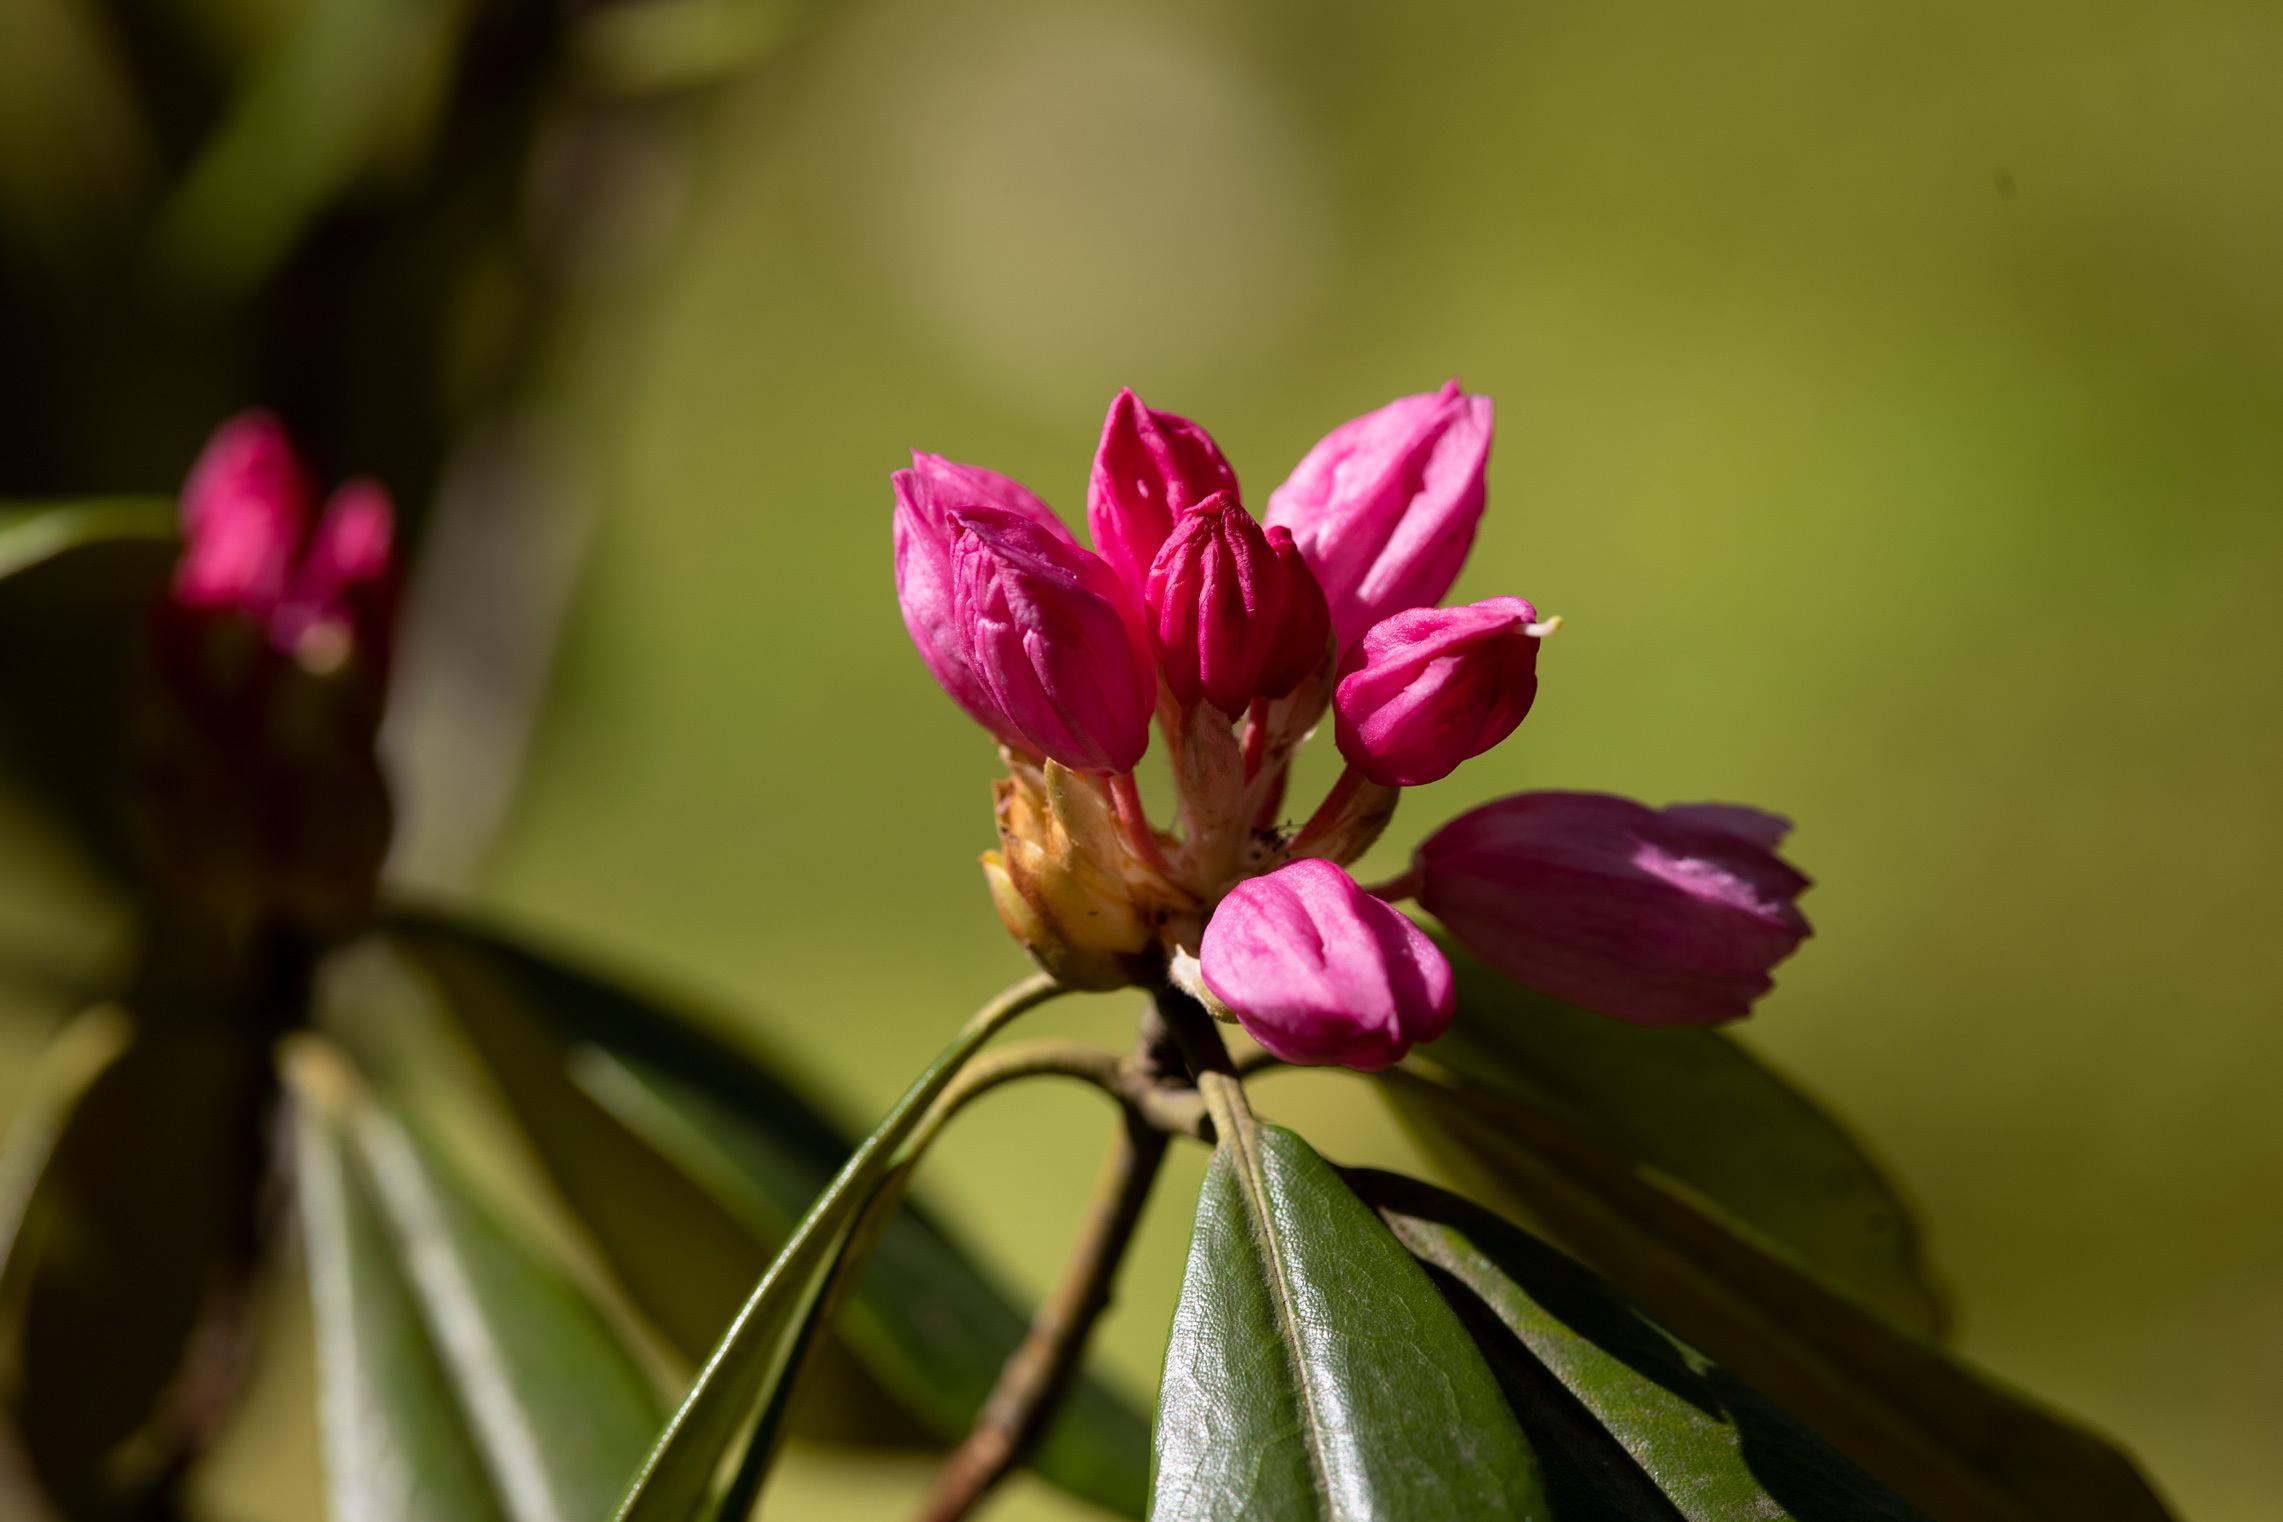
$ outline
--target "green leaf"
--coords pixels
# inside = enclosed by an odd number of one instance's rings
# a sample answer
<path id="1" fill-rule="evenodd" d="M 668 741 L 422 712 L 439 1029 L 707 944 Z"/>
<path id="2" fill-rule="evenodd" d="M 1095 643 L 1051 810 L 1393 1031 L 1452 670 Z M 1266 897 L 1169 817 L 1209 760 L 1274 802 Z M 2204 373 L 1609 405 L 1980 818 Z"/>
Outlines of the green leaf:
<path id="1" fill-rule="evenodd" d="M 898 1397 L 947 1437 L 964 1431 L 1028 1328 L 1028 1318 L 939 1230 L 908 1205 L 888 1219 L 870 1263 L 835 1323 L 835 1330 Z M 590 1047 L 575 1065 L 580 1083 L 617 1115 L 762 1232 L 785 1220 L 817 1193 L 809 1172 L 776 1138 L 709 1095 L 654 1073 L 640 1072 Z M 1099 1380 L 1080 1376 L 1029 1459 L 1029 1467 L 1073 1494 L 1120 1513 L 1139 1516 L 1147 1498 L 1149 1431 L 1145 1420 Z"/>
<path id="2" fill-rule="evenodd" d="M 340 1116 L 318 1098 L 308 1074 L 295 1074 L 303 1101 L 296 1114 L 296 1179 L 306 1250 L 319 1362 L 321 1430 L 330 1514 L 335 1522 L 393 1522 L 416 1517 L 431 1522 L 506 1522 L 369 1188 L 351 1164 Z"/>
<path id="3" fill-rule="evenodd" d="M 1647 1167 L 1741 1227 L 1780 1244 L 1811 1270 L 1913 1333 L 1939 1337 L 1948 1313 L 1908 1206 L 1864 1150 L 1818 1105 L 1720 1031 L 1697 1027 L 1641 1027 L 1584 1011 L 1515 984 L 1439 935 L 1458 978 L 1458 1013 L 1450 1033 L 1419 1054 L 1424 1060 L 1496 1089 L 1513 1101 L 1550 1112 L 1615 1154 Z"/>
<path id="4" fill-rule="evenodd" d="M 729 1300 L 705 1322 L 694 1352 L 704 1353 L 754 1280 L 850 1154 L 848 1141 L 792 1085 L 690 1020 L 650 1000 L 495 936 L 430 917 L 407 923 L 405 935 L 449 982 L 456 1005 L 543 1152 L 554 1148 L 566 1161 L 553 1170 L 642 1304 L 653 1310 L 671 1274 L 688 1278 L 696 1252 L 661 1241 L 660 1232 L 689 1231 L 682 1218 L 709 1210 L 761 1249 Z M 908 1204 L 889 1219 L 868 1265 L 802 1378 L 797 1427 L 812 1435 L 883 1440 L 879 1413 L 901 1406 L 918 1420 L 884 1436 L 906 1442 L 960 1438 L 1029 1325 L 1029 1308 L 994 1282 L 926 1211 Z M 1147 1418 L 1100 1380 L 1081 1375 L 1027 1464 L 1052 1483 L 1112 1511 L 1138 1516 L 1146 1498 L 1149 1443 Z M 603 1188 L 615 1169 L 626 1187 Z"/>
<path id="5" fill-rule="evenodd" d="M 1483 1358 L 1420 1266 L 1323 1160 L 1291 1131 L 1215 1114 L 1222 1137 L 1207 1171 L 1160 1391 L 1151 1522 L 1218 1522 L 1222 1519 L 1421 1519 L 1550 1517 L 1534 1455 Z"/>
<path id="6" fill-rule="evenodd" d="M 1008 1020 L 1062 991 L 1042 975 L 1017 985 L 972 1019 L 867 1137 L 812 1207 L 720 1341 L 620 1507 L 617 1522 L 686 1522 L 708 1503 L 723 1459 L 741 1451 L 757 1454 L 766 1465 L 792 1384 L 836 1278 L 863 1265 L 844 1263 L 844 1252 L 859 1218 L 895 1164 L 897 1150 L 959 1071 Z"/>
<path id="7" fill-rule="evenodd" d="M 28 1270 L 26 1258 L 17 1254 L 33 1197 L 67 1121 L 88 1088 L 127 1048 L 133 1036 L 132 1020 L 117 1006 L 96 1006 L 69 1020 L 40 1053 L 0 1147 L 0 1305 L 13 1301 L 10 1290 Z"/>
<path id="8" fill-rule="evenodd" d="M 0 502 L 0 579 L 80 547 L 118 541 L 152 541 L 170 544 L 176 539 L 175 504 L 168 498 L 131 496 L 95 498 L 47 503 Z"/>
<path id="9" fill-rule="evenodd" d="M 605 1514 L 644 1454 L 664 1413 L 637 1362 L 573 1280 L 491 1217 L 415 1135 L 362 1095 L 343 1058 L 310 1039 L 294 1055 L 297 1089 L 305 1101 L 304 1150 L 317 1169 L 310 1250 L 327 1375 L 327 1442 L 336 1516 L 354 1516 L 374 1502 L 374 1487 L 411 1482 L 423 1496 L 433 1488 L 456 1513 L 501 1515 L 509 1522 L 579 1522 Z M 470 1450 L 479 1461 L 484 1498 L 474 1497 L 464 1459 Z M 397 1451 L 394 1460 L 375 1450 L 375 1430 Z M 428 1515 L 415 1507 L 378 1510 L 381 1516 Z M 398 1409 L 417 1390 L 426 1410 Z M 381 1350 L 363 1367 L 358 1353 L 369 1344 Z M 437 1427 L 447 1417 L 460 1435 L 457 1440 Z M 448 1399 L 435 1401 L 438 1374 Z"/>
<path id="10" fill-rule="evenodd" d="M 1713 1361 L 1666 1333 L 1591 1271 L 1485 1209 L 1434 1187 L 1393 1174 L 1356 1169 L 1345 1176 L 1430 1272 L 1476 1338 L 1546 1469 L 1546 1489 L 1559 1517 L 1680 1517 L 1692 1522 L 1756 1522 L 1788 1516 L 1815 1522 L 1898 1522 L 1923 1516 Z"/>
<path id="11" fill-rule="evenodd" d="M 1469 1195 L 1511 1215 L 1539 1220 L 1648 1312 L 1793 1415 L 1888 1486 L 1943 1522 L 2160 1522 L 2168 1515 L 2128 1458 L 2102 1440 L 2009 1393 L 1925 1341 L 1912 1337 L 1672 1191 L 1655 1176 L 1555 1115 L 1450 1073 L 1397 1070 L 1384 1076 L 1387 1094 L 1423 1146 Z"/>

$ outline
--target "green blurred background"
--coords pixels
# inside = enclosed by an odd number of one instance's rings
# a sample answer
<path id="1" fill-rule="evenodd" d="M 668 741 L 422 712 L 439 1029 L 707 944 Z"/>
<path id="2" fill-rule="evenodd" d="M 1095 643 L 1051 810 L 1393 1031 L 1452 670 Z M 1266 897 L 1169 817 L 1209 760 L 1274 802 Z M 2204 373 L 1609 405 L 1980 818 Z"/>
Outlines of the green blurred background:
<path id="1" fill-rule="evenodd" d="M 2244 3 L 1409 5 L 892 0 L 835 7 L 708 114 L 682 228 L 626 342 L 561 386 L 582 396 L 603 503 L 520 791 L 474 895 L 560 943 L 739 1010 L 866 1123 L 977 1002 L 1024 969 L 982 891 L 992 748 L 932 686 L 895 616 L 885 479 L 914 445 L 1017 474 L 1076 521 L 1100 411 L 1121 383 L 1213 430 L 1256 508 L 1315 437 L 1348 416 L 1455 374 L 1499 404 L 1488 516 L 1457 596 L 1521 593 L 1568 622 L 1544 652 L 1539 706 L 1508 745 L 1406 800 L 1372 872 L 1462 807 L 1526 786 L 1749 802 L 1791 814 L 1817 932 L 1742 1035 L 1844 1114 L 1921 1202 L 1969 1357 L 2119 1436 L 2193 1520 L 2269 1518 L 2283 1482 L 2283 801 L 2283 11 Z M 1018 1282 L 1049 1282 L 1108 1131 L 1097 1099 L 1046 1087 L 977 1111 L 931 1162 L 926 1184 Z M 210 1477 L 218 1517 L 306 1517 L 316 1503 L 289 1301 L 271 1377 Z M 1192 1155 L 1167 1177 L 1104 1340 L 1107 1363 L 1139 1393 L 1152 1387 L 1199 1170 Z M 1269 1080 L 1265 1102 L 1339 1159 L 1419 1167 L 1367 1088 L 1330 1074 Z M 925 1483 L 924 1465 L 803 1451 L 772 1499 L 778 1516 L 895 1516 Z M 1119 1040 L 1128 1000 L 1080 1001 L 1039 1024 Z M 1016 1489 L 1004 1517 L 1075 1515 L 1037 1486 Z"/>

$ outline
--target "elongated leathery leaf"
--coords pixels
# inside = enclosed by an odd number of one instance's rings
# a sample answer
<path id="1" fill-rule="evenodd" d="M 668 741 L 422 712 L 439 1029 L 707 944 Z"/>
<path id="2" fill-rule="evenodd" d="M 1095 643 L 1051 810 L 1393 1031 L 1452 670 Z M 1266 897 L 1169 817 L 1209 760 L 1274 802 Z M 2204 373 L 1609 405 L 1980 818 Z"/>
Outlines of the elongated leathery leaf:
<path id="1" fill-rule="evenodd" d="M 329 1515 L 337 1522 L 506 1522 L 370 1193 L 352 1169 L 326 1077 L 297 1063 L 297 1181 L 314 1311 L 321 1391 L 320 1410 Z"/>
<path id="2" fill-rule="evenodd" d="M 1551 1111 L 1613 1153 L 1661 1172 L 1751 1231 L 1772 1239 L 1820 1276 L 1913 1333 L 1939 1336 L 1947 1316 L 1941 1290 L 1927 1263 L 1908 1206 L 1871 1158 L 1819 1106 L 1724 1033 L 1703 1027 L 1640 1027 L 1578 1009 L 1505 979 L 1444 936 L 1438 938 L 1458 977 L 1458 1012 L 1451 1031 L 1421 1056 L 1524 1104 Z"/>
<path id="3" fill-rule="evenodd" d="M 1151 1509 L 1152 1522 L 1222 1522 L 1226 1519 L 1341 1519 L 1345 1522 L 1549 1517 L 1535 1457 L 1483 1358 L 1426 1275 L 1383 1224 L 1299 1137 L 1279 1127 L 1223 1119 L 1215 1116 L 1222 1137 L 1206 1176 L 1161 1387 Z"/>
<path id="4" fill-rule="evenodd" d="M 1360 1170 L 1346 1176 L 1410 1250 L 1431 1268 L 1483 1348 L 1546 1465 L 1549 1494 L 1564 1519 L 1601 1515 L 1686 1518 L 1688 1522 L 1752 1522 L 1789 1516 L 1805 1522 L 1924 1522 L 1921 1514 L 1714 1362 L 1664 1332 L 1597 1275 L 1489 1211 L 1432 1186 L 1392 1174 Z"/>
<path id="5" fill-rule="evenodd" d="M 176 537 L 174 502 L 160 497 L 108 497 L 36 503 L 0 503 L 0 578 L 84 546 L 123 540 L 170 542 Z"/>
<path id="6" fill-rule="evenodd" d="M 813 1206 L 716 1347 L 619 1507 L 618 1522 L 687 1522 L 707 1504 L 724 1459 L 745 1448 L 767 1456 L 789 1387 L 837 1272 L 861 1268 L 841 1261 L 851 1229 L 895 1162 L 897 1150 L 964 1065 L 1007 1021 L 1062 991 L 1043 974 L 1017 985 L 975 1016 L 862 1143 Z"/>
<path id="7" fill-rule="evenodd" d="M 1887 1485 L 1944 1522 L 2162 1522 L 2168 1514 L 2127 1457 L 2098 1438 L 2012 1394 L 1925 1342 L 1909 1337 L 1782 1258 L 1771 1255 L 1550 1114 L 1456 1079 L 1397 1072 L 1385 1081 L 1400 1114 L 1429 1151 L 1474 1198 L 1544 1221 L 1598 1270 L 1663 1323 L 1796 1416 Z"/>
<path id="8" fill-rule="evenodd" d="M 375 1215 L 392 1273 L 374 1267 L 367 1276 L 385 1311 L 390 1284 L 407 1291 L 423 1340 L 449 1394 L 441 1407 L 455 1417 L 478 1459 L 492 1498 L 508 1522 L 583 1522 L 606 1513 L 649 1445 L 664 1412 L 636 1362 L 569 1277 L 497 1223 L 412 1134 L 363 1095 L 343 1058 L 313 1040 L 296 1051 L 294 1063 L 326 1135 L 346 1144 L 334 1186 L 347 1191 L 334 1205 Z"/>
<path id="9" fill-rule="evenodd" d="M 581 1148 L 581 1160 L 555 1171 L 626 1274 L 644 1272 L 636 1257 L 660 1256 L 654 1276 L 689 1275 L 691 1252 L 650 1254 L 657 1229 L 669 1229 L 661 1197 L 698 1188 L 773 1253 L 848 1156 L 850 1144 L 791 1083 L 673 1009 L 548 956 L 469 926 L 427 917 L 406 924 L 405 936 L 446 978 L 470 1028 L 539 1142 Z M 900 1438 L 958 1439 L 1029 1326 L 1028 1308 L 994 1281 L 923 1208 L 907 1204 L 890 1218 L 869 1265 L 802 1378 L 796 1430 L 845 1440 L 858 1417 L 878 1442 L 879 1409 L 900 1407 L 919 1419 Z M 1138 1516 L 1146 1498 L 1149 1442 L 1147 1417 L 1100 1380 L 1081 1375 L 1027 1464 L 1050 1482 L 1110 1510 Z M 642 1161 L 620 1155 L 639 1138 L 672 1174 L 600 1199 L 597 1182 L 611 1171 L 628 1173 Z M 585 1058 L 574 1063 L 586 1088 L 566 1090 L 560 1067 L 572 1040 L 584 1044 Z M 621 1229 L 602 1219 L 616 1210 L 658 1227 Z M 686 1290 L 651 1314 L 675 1316 L 690 1298 Z M 570 1112 L 599 1098 L 607 1115 L 574 1116 Z M 708 1325 L 700 1353 L 727 1319 L 726 1309 Z M 615 1122 L 626 1134 L 614 1141 L 597 1130 Z M 663 1298 L 631 1285 L 648 1306 Z"/>
<path id="10" fill-rule="evenodd" d="M 1027 1331 L 1027 1320 L 939 1231 L 907 1206 L 890 1217 L 858 1289 L 836 1321 L 836 1330 L 892 1388 L 941 1431 L 960 1432 L 988 1396 L 999 1369 Z M 807 1202 L 815 1189 L 787 1196 L 786 1184 L 803 1176 L 779 1142 L 727 1105 L 653 1073 L 638 1072 L 590 1047 L 576 1067 L 581 1083 L 633 1129 L 721 1194 L 725 1204 L 766 1230 Z M 1141 1514 L 1148 1480 L 1149 1429 L 1144 1419 L 1102 1383 L 1082 1376 L 1069 1392 L 1029 1462 L 1033 1468 L 1074 1494 L 1127 1515 Z"/>

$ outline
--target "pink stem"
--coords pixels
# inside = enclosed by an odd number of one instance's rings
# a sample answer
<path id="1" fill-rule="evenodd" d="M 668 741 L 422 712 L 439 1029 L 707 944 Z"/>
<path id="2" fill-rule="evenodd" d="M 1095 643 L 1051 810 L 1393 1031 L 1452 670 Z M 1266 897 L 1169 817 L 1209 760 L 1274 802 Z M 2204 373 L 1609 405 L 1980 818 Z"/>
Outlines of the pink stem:
<path id="1" fill-rule="evenodd" d="M 1362 773 L 1350 763 L 1343 771 L 1318 808 L 1291 843 L 1290 851 L 1295 854 L 1332 828 L 1365 779 Z"/>
<path id="2" fill-rule="evenodd" d="M 1133 774 L 1129 772 L 1115 774 L 1109 779 L 1111 797 L 1120 828 L 1144 863 L 1170 880 L 1173 875 L 1148 820 Z"/>
<path id="3" fill-rule="evenodd" d="M 1244 779 L 1249 784 L 1256 777 L 1266 750 L 1268 727 L 1268 700 L 1255 697 L 1248 708 L 1243 748 Z"/>

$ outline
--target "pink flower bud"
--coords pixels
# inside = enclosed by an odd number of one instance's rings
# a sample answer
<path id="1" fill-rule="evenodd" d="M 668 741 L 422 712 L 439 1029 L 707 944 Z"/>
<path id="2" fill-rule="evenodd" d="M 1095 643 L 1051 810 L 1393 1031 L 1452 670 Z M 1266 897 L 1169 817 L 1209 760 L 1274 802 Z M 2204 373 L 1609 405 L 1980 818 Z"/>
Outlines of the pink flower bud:
<path id="1" fill-rule="evenodd" d="M 1113 774 L 1129 771 L 1145 752 L 1156 699 L 1156 677 L 1135 612 L 1116 576 L 1103 561 L 1029 518 L 1002 508 L 956 508 L 948 515 L 953 624 L 961 654 L 983 695 L 1022 747 L 1082 773 Z"/>
<path id="2" fill-rule="evenodd" d="M 1395 612 L 1437 604 L 1453 585 L 1472 542 L 1485 501 L 1484 470 L 1493 430 L 1493 409 L 1489 398 L 1462 393 L 1454 379 L 1436 393 L 1407 396 L 1340 426 L 1319 442 L 1272 495 L 1265 522 L 1290 529 L 1324 591 L 1343 653 L 1370 627 Z"/>
<path id="3" fill-rule="evenodd" d="M 1107 415 L 1089 483 L 1088 528 L 1098 553 L 1111 565 L 1138 605 L 1144 602 L 1151 566 L 1178 519 L 1215 492 L 1238 492 L 1235 474 L 1206 430 L 1184 417 L 1147 408 L 1129 389 L 1120 391 Z"/>
<path id="4" fill-rule="evenodd" d="M 1455 1008 L 1454 975 L 1440 951 L 1406 916 L 1361 891 L 1340 867 L 1310 858 L 1240 884 L 1221 901 L 1203 935 L 1199 961 L 1204 983 L 1263 1047 L 1286 1062 L 1378 1071 L 1400 1060 L 1415 1042 L 1432 1041 L 1447 1028 Z"/>
<path id="5" fill-rule="evenodd" d="M 895 576 L 899 603 L 908 632 L 933 677 L 970 717 L 1005 742 L 1022 743 L 969 667 L 953 613 L 949 514 L 958 508 L 993 507 L 1028 520 L 1076 550 L 1077 544 L 1051 510 L 1022 484 L 995 472 L 914 450 L 912 467 L 892 475 L 896 504 L 893 516 Z"/>
<path id="6" fill-rule="evenodd" d="M 387 490 L 370 479 L 356 479 L 338 488 L 311 538 L 308 552 L 292 575 L 286 594 L 270 617 L 271 639 L 277 649 L 292 654 L 312 673 L 323 674 L 340 669 L 354 652 L 364 656 L 368 678 L 376 688 L 385 684 L 394 608 L 393 509 Z"/>
<path id="7" fill-rule="evenodd" d="M 1535 668 L 1540 640 L 1532 605 L 1516 597 L 1501 597 L 1452 609 L 1416 608 L 1396 614 L 1371 627 L 1344 657 L 1334 699 L 1337 745 L 1348 762 L 1371 781 L 1387 786 L 1417 786 L 1441 780 L 1463 762 L 1503 742 L 1528 713 L 1538 688 Z"/>
<path id="8" fill-rule="evenodd" d="M 173 597 L 190 608 L 235 608 L 260 621 L 283 599 L 308 516 L 308 489 L 282 425 L 274 415 L 260 410 L 240 414 L 218 428 L 197 461 L 184 487 L 179 513 L 186 548 L 177 565 Z"/>
<path id="9" fill-rule="evenodd" d="M 1423 843 L 1415 860 L 1419 901 L 1484 962 L 1529 987 L 1591 1010 L 1639 1024 L 1704 1024 L 1740 1018 L 1773 984 L 1768 972 L 1812 932 L 1794 901 L 1810 881 L 1773 853 L 1789 822 L 1734 805 L 1693 805 L 1654 810 L 1628 799 L 1595 793 L 1535 792 L 1503 798 L 1457 818 Z"/>
<path id="10" fill-rule="evenodd" d="M 1240 714 L 1255 697 L 1283 697 L 1325 657 L 1329 629 L 1322 594 L 1285 533 L 1281 552 L 1228 491 L 1211 494 L 1181 519 L 1158 553 L 1147 582 L 1146 622 L 1159 665 L 1175 698 L 1186 707 L 1203 697 L 1227 715 Z"/>

